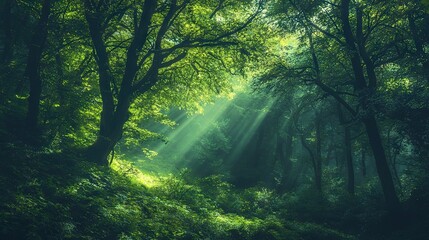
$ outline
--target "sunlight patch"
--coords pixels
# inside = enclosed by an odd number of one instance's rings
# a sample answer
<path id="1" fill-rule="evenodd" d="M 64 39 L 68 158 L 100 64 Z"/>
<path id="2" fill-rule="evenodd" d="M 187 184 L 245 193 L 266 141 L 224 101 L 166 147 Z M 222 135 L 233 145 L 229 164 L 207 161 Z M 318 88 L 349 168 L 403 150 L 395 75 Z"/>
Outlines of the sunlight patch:
<path id="1" fill-rule="evenodd" d="M 126 175 L 133 182 L 144 186 L 148 188 L 152 188 L 158 186 L 159 186 L 160 182 L 159 178 L 153 175 L 146 173 L 144 173 L 130 163 L 122 160 L 115 159 L 111 165 L 111 168 L 115 171 L 123 175 Z"/>

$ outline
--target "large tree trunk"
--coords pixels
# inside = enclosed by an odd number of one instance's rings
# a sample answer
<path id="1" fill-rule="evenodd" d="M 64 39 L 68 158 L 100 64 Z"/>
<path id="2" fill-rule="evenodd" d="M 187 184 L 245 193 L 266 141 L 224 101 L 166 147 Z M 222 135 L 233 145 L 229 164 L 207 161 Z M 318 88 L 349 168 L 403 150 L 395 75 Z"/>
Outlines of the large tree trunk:
<path id="1" fill-rule="evenodd" d="M 400 211 L 400 203 L 396 193 L 392 177 L 387 160 L 378 127 L 377 123 L 374 116 L 369 116 L 363 120 L 366 130 L 368 137 L 369 143 L 373 153 L 376 165 L 377 172 L 380 180 L 386 201 L 387 206 L 390 211 L 394 213 Z"/>
<path id="2" fill-rule="evenodd" d="M 109 165 L 108 156 L 113 150 L 115 145 L 122 137 L 122 125 L 114 119 L 115 111 L 115 107 L 113 95 L 111 87 L 111 83 L 114 82 L 114 78 L 110 70 L 107 48 L 104 42 L 102 34 L 103 30 L 99 16 L 91 14 L 87 11 L 85 16 L 87 20 L 96 55 L 96 60 L 98 67 L 100 92 L 102 100 L 102 109 L 99 126 L 99 133 L 96 141 L 87 149 L 87 153 L 89 160 L 101 165 Z M 119 134 L 117 129 L 120 129 Z"/>
<path id="3" fill-rule="evenodd" d="M 115 78 L 112 74 L 109 59 L 109 55 L 103 37 L 104 32 L 102 14 L 97 14 L 98 9 L 94 9 L 90 0 L 84 1 L 85 7 L 85 17 L 87 21 L 96 56 L 95 58 L 98 68 L 100 94 L 102 99 L 102 110 L 100 120 L 100 130 L 96 141 L 87 150 L 89 160 L 102 165 L 109 165 L 108 156 L 122 137 L 124 126 L 129 117 L 129 109 L 133 95 L 133 87 L 132 83 L 138 69 L 137 65 L 138 57 L 137 59 L 138 52 L 146 41 L 152 17 L 155 11 L 156 1 L 149 0 L 144 2 L 143 11 L 141 15 L 139 26 L 135 30 L 135 35 L 127 51 L 127 55 L 126 64 L 116 103 L 115 103 L 113 91 L 110 85 L 115 84 Z M 154 59 L 152 65 L 145 75 L 144 81 L 146 89 L 142 90 L 143 92 L 149 90 L 156 82 L 159 66 L 163 59 L 157 54 L 154 55 Z M 155 44 L 160 45 L 159 41 Z"/>
<path id="4" fill-rule="evenodd" d="M 28 101 L 28 107 L 26 117 L 26 125 L 29 130 L 33 132 L 37 129 L 38 123 L 39 110 L 41 94 L 42 90 L 42 81 L 40 75 L 40 67 L 43 49 L 46 41 L 48 30 L 48 21 L 51 10 L 51 4 L 50 0 L 45 0 L 43 3 L 42 10 L 38 24 L 31 41 L 29 45 L 29 50 L 24 78 L 29 80 L 30 85 L 30 89 Z"/>
<path id="5" fill-rule="evenodd" d="M 100 131 L 96 141 L 87 149 L 88 159 L 100 165 L 110 165 L 110 161 L 108 159 L 109 154 L 113 151 L 116 144 L 121 140 L 123 133 L 123 128 L 125 124 L 129 117 L 129 113 L 128 111 L 130 104 L 129 97 L 123 99 L 119 98 L 117 109 L 113 114 L 112 112 L 113 118 L 111 119 L 102 119 L 100 122 Z"/>
<path id="6" fill-rule="evenodd" d="M 105 136 L 99 135 L 96 140 L 92 145 L 88 147 L 87 152 L 87 157 L 88 157 L 90 161 L 94 162 L 100 165 L 104 165 L 108 166 L 109 164 L 108 158 L 109 154 L 113 151 L 114 147 L 114 143 L 111 139 L 111 138 Z"/>
<path id="7" fill-rule="evenodd" d="M 120 141 L 122 137 L 123 127 L 124 124 L 115 123 L 113 127 L 118 130 L 106 132 L 100 132 L 96 140 L 93 144 L 88 147 L 87 152 L 87 156 L 89 160 L 98 164 L 107 166 L 111 163 L 108 158 L 109 154 L 113 152 L 115 145 Z"/>

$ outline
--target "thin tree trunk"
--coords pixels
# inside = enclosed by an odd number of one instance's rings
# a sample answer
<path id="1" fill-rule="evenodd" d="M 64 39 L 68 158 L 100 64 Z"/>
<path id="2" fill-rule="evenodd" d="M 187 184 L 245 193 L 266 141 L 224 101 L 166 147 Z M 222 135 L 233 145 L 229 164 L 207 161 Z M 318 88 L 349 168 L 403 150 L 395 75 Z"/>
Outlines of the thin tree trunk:
<path id="1" fill-rule="evenodd" d="M 28 101 L 28 106 L 26 118 L 26 125 L 29 130 L 33 132 L 37 129 L 41 94 L 42 90 L 42 82 L 40 74 L 40 67 L 43 49 L 46 41 L 48 30 L 48 21 L 51 10 L 51 4 L 50 0 L 45 0 L 43 3 L 42 10 L 38 24 L 31 41 L 29 46 L 29 50 L 24 78 L 29 80 L 30 85 L 30 89 Z"/>
<path id="2" fill-rule="evenodd" d="M 11 60 L 13 55 L 13 48 L 12 27 L 12 22 L 11 15 L 12 5 L 14 1 L 15 0 L 6 0 L 3 5 L 2 14 L 4 36 L 4 47 L 1 60 L 3 64 L 7 66 Z"/>
<path id="3" fill-rule="evenodd" d="M 316 189 L 318 189 L 320 193 L 321 191 L 322 193 L 322 168 L 321 145 L 321 123 L 318 114 L 320 113 L 316 113 L 315 121 L 316 135 L 316 153 L 313 159 L 314 159 L 315 175 L 315 179 Z M 319 63 L 314 46 L 313 40 L 312 33 L 309 29 L 306 28 L 306 30 L 308 37 L 310 45 L 310 50 L 312 57 L 313 63 L 313 67 L 315 71 L 315 83 L 320 85 L 322 83 L 320 67 Z"/>
<path id="4" fill-rule="evenodd" d="M 300 138 L 302 146 L 306 149 L 309 154 L 312 165 L 315 178 L 314 182 L 316 189 L 320 189 L 318 187 L 319 184 L 317 183 L 319 182 L 317 179 L 319 175 L 317 173 L 317 167 L 316 163 L 315 156 L 312 149 L 310 147 L 306 141 L 304 136 L 301 132 Z"/>
<path id="5" fill-rule="evenodd" d="M 303 102 L 295 109 L 291 111 L 290 117 L 287 122 L 285 132 L 286 136 L 284 140 L 284 153 L 283 170 L 283 174 L 280 186 L 280 192 L 284 192 L 294 187 L 295 185 L 297 177 L 294 178 L 292 175 L 294 166 L 291 160 L 293 151 L 293 138 L 296 132 L 295 129 L 296 125 L 295 124 L 298 119 L 300 115 L 302 110 L 310 104 L 309 102 Z"/>
<path id="6" fill-rule="evenodd" d="M 350 131 L 350 127 L 346 126 L 345 125 L 344 129 L 345 153 L 347 165 L 347 177 L 348 175 L 347 188 L 348 192 L 352 195 L 354 195 L 355 191 L 355 183 L 354 170 L 352 152 L 351 136 Z"/>
<path id="7" fill-rule="evenodd" d="M 402 186 L 401 179 L 398 172 L 396 161 L 397 155 L 394 155 L 392 159 L 391 160 L 391 164 L 393 172 L 394 177 L 396 181 L 397 185 L 400 188 L 398 189 L 402 189 Z"/>
<path id="8" fill-rule="evenodd" d="M 388 152 L 388 157 L 391 169 L 392 169 L 394 179 L 396 182 L 397 186 L 401 189 L 402 189 L 401 178 L 400 180 L 399 174 L 397 168 L 396 160 L 399 153 L 400 152 L 401 144 L 398 146 L 393 146 L 391 141 L 392 141 L 391 133 L 393 130 L 393 128 L 390 128 L 387 133 L 387 145 L 389 149 Z"/>
<path id="9" fill-rule="evenodd" d="M 292 180 L 291 176 L 293 167 L 293 164 L 291 160 L 292 155 L 293 139 L 293 125 L 292 120 L 289 120 L 287 124 L 286 131 L 286 137 L 284 138 L 278 138 L 277 148 L 281 147 L 282 154 L 282 158 L 280 162 L 282 166 L 283 170 L 282 172 L 283 174 L 280 185 L 280 191 L 283 192 L 288 190 L 291 189 L 292 185 Z"/>
<path id="10" fill-rule="evenodd" d="M 366 177 L 367 173 L 366 164 L 366 152 L 365 147 L 363 143 L 361 143 L 361 164 L 362 176 L 365 177 Z"/>
<path id="11" fill-rule="evenodd" d="M 315 172 L 316 182 L 316 187 L 319 192 L 322 192 L 322 153 L 321 146 L 322 142 L 321 135 L 322 135 L 321 130 L 321 123 L 319 119 L 319 116 L 316 116 L 316 150 L 315 159 L 316 167 Z"/>
<path id="12" fill-rule="evenodd" d="M 352 195 L 354 195 L 355 191 L 355 183 L 354 168 L 353 163 L 352 148 L 351 135 L 351 131 L 350 126 L 346 126 L 346 120 L 342 109 L 340 104 L 338 104 L 338 111 L 340 124 L 344 125 L 343 130 L 344 128 L 344 155 L 346 160 L 347 172 L 347 191 Z"/>
<path id="13" fill-rule="evenodd" d="M 314 153 L 312 149 L 307 142 L 304 136 L 305 135 L 301 133 L 300 139 L 303 147 L 306 149 L 310 156 L 310 159 L 312 164 L 314 175 L 314 184 L 317 191 L 322 192 L 322 167 L 321 146 L 321 125 L 317 116 L 316 117 L 315 127 L 316 135 L 315 151 Z"/>
<path id="14" fill-rule="evenodd" d="M 58 79 L 57 78 L 56 86 L 59 98 L 59 103 L 62 108 L 66 103 L 65 94 L 65 89 L 63 85 L 64 77 L 63 65 L 63 61 L 61 56 L 59 52 L 55 55 L 56 70 Z"/>

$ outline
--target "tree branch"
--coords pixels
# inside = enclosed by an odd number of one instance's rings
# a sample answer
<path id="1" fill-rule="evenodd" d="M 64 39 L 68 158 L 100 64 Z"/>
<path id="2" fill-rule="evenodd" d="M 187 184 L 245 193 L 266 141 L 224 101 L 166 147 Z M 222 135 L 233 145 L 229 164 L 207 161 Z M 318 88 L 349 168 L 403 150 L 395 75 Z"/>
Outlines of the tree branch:
<path id="1" fill-rule="evenodd" d="M 187 53 L 188 52 L 184 52 L 182 53 L 170 60 L 162 63 L 160 66 L 160 68 L 163 68 L 168 67 L 181 60 L 186 57 Z"/>

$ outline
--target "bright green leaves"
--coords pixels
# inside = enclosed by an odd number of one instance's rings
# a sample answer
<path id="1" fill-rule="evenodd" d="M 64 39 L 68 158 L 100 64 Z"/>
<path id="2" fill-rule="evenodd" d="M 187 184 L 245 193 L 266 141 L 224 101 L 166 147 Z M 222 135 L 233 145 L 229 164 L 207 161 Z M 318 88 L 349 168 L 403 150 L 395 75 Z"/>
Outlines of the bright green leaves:
<path id="1" fill-rule="evenodd" d="M 385 89 L 388 91 L 393 91 L 398 90 L 401 92 L 411 93 L 411 88 L 412 84 L 409 78 L 403 78 L 401 79 L 388 79 L 385 83 Z"/>
<path id="2" fill-rule="evenodd" d="M 136 129 L 140 126 L 139 121 L 152 117 L 165 124 L 171 125 L 162 112 L 173 106 L 193 112 L 202 112 L 202 106 L 213 99 L 215 95 L 223 93 L 228 94 L 232 87 L 230 81 L 233 75 L 244 74 L 244 65 L 250 53 L 245 48 L 250 40 L 240 34 L 250 23 L 261 10 L 261 3 L 202 1 L 183 1 L 157 2 L 157 6 L 135 3 L 125 1 L 117 3 L 96 5 L 86 1 L 85 8 L 86 18 L 91 31 L 91 37 L 94 45 L 100 80 L 104 100 L 109 100 L 103 102 L 105 116 L 112 116 L 129 119 L 134 122 L 127 125 L 128 130 L 133 129 L 135 139 L 140 134 L 150 137 L 150 132 Z M 118 113 L 119 106 L 131 107 L 131 118 L 126 118 L 124 112 Z M 141 142 L 128 140 L 127 144 Z M 118 137 L 105 136 L 116 140 Z M 112 121 L 101 121 L 102 124 Z M 107 129 L 114 127 L 103 127 Z"/>

